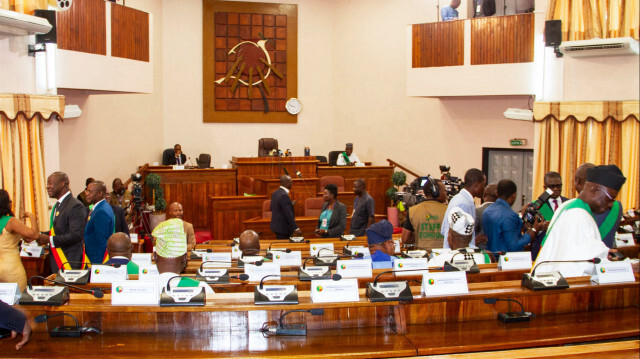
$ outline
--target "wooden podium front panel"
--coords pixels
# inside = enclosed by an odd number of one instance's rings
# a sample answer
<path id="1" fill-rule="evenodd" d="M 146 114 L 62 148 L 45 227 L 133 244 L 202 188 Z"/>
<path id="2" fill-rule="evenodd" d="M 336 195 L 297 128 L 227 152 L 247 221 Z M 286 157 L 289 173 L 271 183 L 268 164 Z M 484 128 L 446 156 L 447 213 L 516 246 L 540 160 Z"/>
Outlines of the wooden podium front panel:
<path id="1" fill-rule="evenodd" d="M 390 203 L 386 195 L 387 189 L 392 186 L 391 180 L 391 176 L 393 172 L 393 167 L 387 166 L 373 166 L 361 167 L 339 166 L 319 166 L 317 169 L 317 177 L 321 178 L 325 176 L 342 176 L 345 181 L 345 192 L 353 192 L 353 184 L 355 180 L 361 178 L 365 180 L 367 192 L 372 196 L 375 201 L 375 214 L 386 214 L 386 209 Z M 319 187 L 318 192 L 323 191 Z"/>
<path id="2" fill-rule="evenodd" d="M 193 224 L 194 228 L 200 229 L 209 227 L 208 196 L 234 196 L 236 193 L 236 169 L 196 169 L 174 170 L 170 167 L 164 166 L 152 166 L 142 173 L 143 180 L 148 173 L 154 173 L 159 175 L 161 180 L 161 186 L 164 191 L 164 197 L 167 203 L 167 210 L 170 203 L 177 202 L 183 205 L 184 212 L 184 220 Z M 147 188 L 145 193 L 147 202 L 151 203 L 151 191 Z"/>
<path id="3" fill-rule="evenodd" d="M 299 178 L 293 179 L 293 180 L 292 188 L 290 191 L 291 200 L 296 202 L 294 205 L 294 212 L 296 216 L 304 216 L 304 204 L 306 199 L 318 196 L 315 190 L 318 185 L 318 178 L 297 179 Z M 280 187 L 280 179 L 260 179 L 255 181 L 256 194 L 261 195 L 266 195 L 270 199 L 273 192 Z"/>
<path id="4" fill-rule="evenodd" d="M 266 196 L 254 196 L 212 197 L 209 198 L 209 211 L 210 215 L 209 228 L 212 238 L 216 240 L 228 240 L 236 237 L 246 228 L 243 228 L 243 222 L 249 219 L 262 216 L 262 203 L 269 198 Z"/>
<path id="5" fill-rule="evenodd" d="M 304 178 L 316 178 L 316 167 L 318 162 L 315 157 L 301 157 L 232 157 L 232 164 L 237 170 L 237 178 L 244 176 L 252 177 L 256 180 L 261 179 L 278 179 L 285 173 L 283 169 L 286 169 L 292 178 L 296 178 L 296 172 L 299 170 Z"/>

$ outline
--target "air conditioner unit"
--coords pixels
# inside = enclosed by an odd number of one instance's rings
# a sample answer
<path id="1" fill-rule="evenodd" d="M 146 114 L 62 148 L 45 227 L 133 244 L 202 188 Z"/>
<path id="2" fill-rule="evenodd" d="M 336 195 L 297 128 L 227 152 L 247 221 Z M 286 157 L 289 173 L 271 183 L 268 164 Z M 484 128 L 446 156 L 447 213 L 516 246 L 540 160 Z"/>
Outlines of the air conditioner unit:
<path id="1" fill-rule="evenodd" d="M 560 52 L 566 55 L 574 57 L 612 56 L 638 54 L 638 41 L 630 37 L 624 37 L 622 38 L 594 39 L 588 40 L 570 41 L 562 42 L 559 47 Z"/>
<path id="2" fill-rule="evenodd" d="M 18 36 L 41 34 L 46 34 L 52 29 L 52 25 L 47 20 L 43 18 L 28 15 L 8 10 L 0 9 L 0 33 L 10 34 Z"/>

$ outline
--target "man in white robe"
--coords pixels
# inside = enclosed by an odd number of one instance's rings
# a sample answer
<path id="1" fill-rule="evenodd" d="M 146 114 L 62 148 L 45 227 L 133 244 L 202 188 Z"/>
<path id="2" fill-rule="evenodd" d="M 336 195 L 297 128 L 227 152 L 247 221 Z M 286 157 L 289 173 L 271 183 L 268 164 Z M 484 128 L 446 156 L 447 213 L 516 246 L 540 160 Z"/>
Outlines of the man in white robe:
<path id="1" fill-rule="evenodd" d="M 587 170 L 585 186 L 578 198 L 565 202 L 555 213 L 551 221 L 534 266 L 545 261 L 576 261 L 597 258 L 608 261 L 610 249 L 603 242 L 593 215 L 595 213 L 602 213 L 611 208 L 620 189 L 626 180 L 619 168 L 614 165 L 595 166 Z M 595 268 L 593 263 L 583 262 L 576 262 L 572 263 L 549 263 L 541 264 L 536 270 L 536 274 L 558 271 L 565 277 L 571 277 L 591 275 Z"/>

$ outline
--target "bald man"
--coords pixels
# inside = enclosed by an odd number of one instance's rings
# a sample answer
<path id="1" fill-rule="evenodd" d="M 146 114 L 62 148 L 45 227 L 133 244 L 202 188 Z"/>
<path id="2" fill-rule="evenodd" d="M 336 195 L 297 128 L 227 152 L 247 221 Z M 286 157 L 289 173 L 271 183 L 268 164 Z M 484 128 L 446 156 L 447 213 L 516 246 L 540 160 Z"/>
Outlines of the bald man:
<path id="1" fill-rule="evenodd" d="M 622 218 L 622 204 L 618 201 L 616 201 L 611 208 L 602 213 L 593 213 L 593 216 L 599 229 L 604 244 L 609 248 L 615 248 L 615 234 Z M 591 163 L 584 163 L 577 168 L 574 178 L 574 186 L 578 195 L 581 193 L 584 188 L 586 180 L 586 173 L 589 168 L 595 167 L 595 165 Z"/>
<path id="2" fill-rule="evenodd" d="M 246 230 L 242 232 L 239 238 L 239 248 L 244 254 L 251 255 L 257 255 L 260 249 L 259 236 L 255 231 L 251 230 Z"/>
<path id="3" fill-rule="evenodd" d="M 110 259 L 105 264 L 115 264 L 126 265 L 128 274 L 139 274 L 139 268 L 137 264 L 131 261 L 132 255 L 132 245 L 129 236 L 121 232 L 117 232 L 110 236 L 107 242 L 107 251 Z"/>
<path id="4" fill-rule="evenodd" d="M 90 210 L 85 228 L 84 234 L 85 252 L 91 263 L 104 263 L 106 256 L 107 242 L 109 237 L 115 232 L 115 220 L 114 213 L 107 201 L 105 201 L 106 189 L 106 185 L 101 181 L 96 181 L 89 184 L 86 191 L 86 196 L 87 200 L 90 204 Z"/>
<path id="5" fill-rule="evenodd" d="M 187 239 L 187 249 L 191 250 L 195 247 L 196 243 L 196 239 L 194 229 L 192 224 L 183 220 L 183 208 L 181 204 L 177 202 L 173 202 L 169 207 L 168 212 L 168 219 L 178 218 L 178 219 L 182 220 L 184 227 L 184 231 L 186 235 Z"/>

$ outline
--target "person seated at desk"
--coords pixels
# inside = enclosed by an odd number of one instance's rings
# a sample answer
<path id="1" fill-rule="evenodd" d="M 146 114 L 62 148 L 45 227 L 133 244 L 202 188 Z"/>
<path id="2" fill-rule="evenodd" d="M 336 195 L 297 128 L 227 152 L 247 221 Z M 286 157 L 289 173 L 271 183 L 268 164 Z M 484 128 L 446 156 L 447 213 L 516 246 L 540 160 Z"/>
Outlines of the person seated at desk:
<path id="1" fill-rule="evenodd" d="M 255 231 L 251 230 L 246 230 L 240 234 L 239 239 L 239 249 L 243 254 L 250 255 L 258 255 L 260 249 L 259 236 Z"/>
<path id="2" fill-rule="evenodd" d="M 131 261 L 132 255 L 132 244 L 128 235 L 121 232 L 117 232 L 110 236 L 107 242 L 107 250 L 109 259 L 105 264 L 107 265 L 114 264 L 127 265 L 127 274 L 139 274 L 139 266 L 135 263 Z"/>
<path id="3" fill-rule="evenodd" d="M 168 218 L 171 219 L 176 218 L 181 220 L 183 224 L 187 242 L 187 246 L 188 250 L 192 250 L 196 245 L 196 239 L 194 229 L 192 224 L 183 220 L 183 208 L 181 204 L 177 202 L 173 202 L 169 207 L 168 214 Z"/>
<path id="4" fill-rule="evenodd" d="M 179 219 L 175 218 L 160 223 L 153 232 L 155 243 L 155 250 L 153 257 L 158 269 L 159 275 L 157 282 L 158 284 L 159 294 L 166 287 L 169 281 L 173 277 L 179 276 L 185 269 L 187 264 L 187 245 L 183 225 Z M 205 288 L 205 293 L 214 293 L 213 289 L 207 284 L 188 277 L 183 277 L 179 280 L 175 279 L 173 282 L 175 287 L 194 287 L 199 286 Z"/>
<path id="5" fill-rule="evenodd" d="M 180 144 L 176 144 L 174 147 L 174 156 L 171 157 L 169 161 L 169 165 L 185 165 L 185 164 L 187 160 L 186 155 L 182 153 Z"/>
<path id="6" fill-rule="evenodd" d="M 358 157 L 354 152 L 353 154 L 353 144 L 351 143 L 347 143 L 346 145 L 345 152 L 341 153 L 338 157 L 336 163 L 337 166 L 354 166 L 355 164 L 360 162 L 359 158 Z"/>
<path id="7" fill-rule="evenodd" d="M 473 237 L 474 229 L 474 220 L 472 216 L 465 212 L 459 207 L 454 207 L 449 212 L 449 223 L 450 225 L 447 237 L 449 247 L 440 254 L 428 261 L 429 267 L 443 267 L 445 262 L 450 262 L 456 254 L 460 253 L 459 249 L 467 249 L 469 253 L 473 253 L 473 259 L 478 264 L 491 263 L 490 257 L 486 254 L 482 253 L 474 253 L 475 249 L 469 248 L 468 247 Z M 463 255 L 459 254 L 454 259 L 464 259 Z"/>
<path id="8" fill-rule="evenodd" d="M 392 268 L 392 256 L 395 252 L 395 244 L 392 238 L 393 230 L 393 225 L 385 219 L 373 224 L 366 230 L 367 242 L 371 253 L 372 267 L 375 269 Z"/>
<path id="9" fill-rule="evenodd" d="M 336 184 L 327 184 L 324 188 L 324 192 L 323 199 L 324 201 L 318 221 L 317 229 L 315 231 L 316 237 L 340 237 L 346 228 L 346 206 L 337 200 L 338 190 Z"/>

